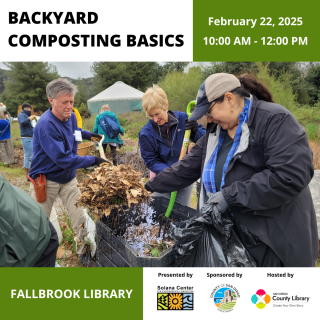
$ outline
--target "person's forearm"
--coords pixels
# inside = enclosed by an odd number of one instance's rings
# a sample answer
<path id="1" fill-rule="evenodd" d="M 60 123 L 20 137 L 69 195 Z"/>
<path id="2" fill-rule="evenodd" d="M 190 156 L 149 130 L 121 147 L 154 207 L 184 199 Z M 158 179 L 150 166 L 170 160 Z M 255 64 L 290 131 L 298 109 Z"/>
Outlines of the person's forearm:
<path id="1" fill-rule="evenodd" d="M 91 137 L 92 133 L 88 131 L 84 130 L 83 131 L 80 127 L 79 129 L 80 129 L 82 134 L 82 138 L 86 140 L 91 140 Z"/>

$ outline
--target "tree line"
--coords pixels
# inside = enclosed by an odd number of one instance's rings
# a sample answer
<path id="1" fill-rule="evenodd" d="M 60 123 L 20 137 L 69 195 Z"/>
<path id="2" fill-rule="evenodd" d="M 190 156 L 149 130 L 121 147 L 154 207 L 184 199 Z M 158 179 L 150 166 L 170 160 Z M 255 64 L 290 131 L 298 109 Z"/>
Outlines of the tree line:
<path id="1" fill-rule="evenodd" d="M 79 91 L 75 98 L 75 107 L 81 107 L 85 109 L 87 100 L 109 87 L 117 81 L 122 81 L 139 90 L 144 91 L 150 86 L 155 83 L 163 87 L 168 96 L 171 107 L 175 110 L 184 110 L 188 101 L 193 100 L 196 96 L 199 85 L 212 73 L 223 72 L 239 75 L 245 73 L 252 73 L 257 74 L 259 70 L 258 64 L 254 62 L 213 62 L 201 64 L 197 67 L 186 68 L 190 62 L 168 62 L 164 63 L 150 62 L 94 62 L 90 69 L 94 77 L 85 79 L 81 78 L 75 79 L 67 78 L 78 86 Z M 0 100 L 5 104 L 12 115 L 16 115 L 18 106 L 26 101 L 44 111 L 50 106 L 47 99 L 45 90 L 47 83 L 60 76 L 55 66 L 47 62 L 9 62 L 5 63 L 8 70 L 0 70 Z M 312 106 L 320 104 L 320 63 L 277 62 L 263 63 L 267 67 L 269 74 L 279 81 L 284 78 L 289 82 L 298 103 L 302 105 L 308 104 Z"/>
<path id="2" fill-rule="evenodd" d="M 87 100 L 105 89 L 117 81 L 122 81 L 131 86 L 142 91 L 154 83 L 158 83 L 167 73 L 176 71 L 181 72 L 187 66 L 188 62 L 168 62 L 164 64 L 160 64 L 156 62 L 94 62 L 91 69 L 94 76 L 86 79 L 80 78 L 76 79 L 66 78 L 78 86 L 78 92 L 75 97 L 75 107 L 80 108 L 85 108 Z M 4 70 L 0 69 L 0 100 L 4 103 L 11 114 L 16 116 L 18 107 L 21 103 L 27 102 L 43 111 L 50 107 L 46 95 L 46 85 L 51 81 L 60 77 L 60 76 L 55 66 L 47 62 L 9 62 L 4 63 L 9 70 Z"/>

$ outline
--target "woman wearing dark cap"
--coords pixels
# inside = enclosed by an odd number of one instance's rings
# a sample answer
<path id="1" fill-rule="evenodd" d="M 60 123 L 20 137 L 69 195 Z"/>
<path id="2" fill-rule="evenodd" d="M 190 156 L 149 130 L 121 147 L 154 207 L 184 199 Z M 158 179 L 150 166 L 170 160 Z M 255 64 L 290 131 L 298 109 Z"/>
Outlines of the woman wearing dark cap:
<path id="1" fill-rule="evenodd" d="M 314 173 L 312 162 L 312 151 L 310 150 L 306 133 L 293 116 L 287 109 L 275 103 L 269 90 L 252 75 L 245 75 L 239 79 L 232 75 L 220 73 L 209 76 L 199 88 L 196 107 L 190 119 L 196 120 L 207 114 L 208 124 L 207 133 L 180 162 L 164 170 L 151 181 L 146 184 L 148 191 L 169 192 L 183 188 L 201 177 L 201 188 L 198 205 L 200 209 L 206 201 L 216 205 L 221 213 L 225 212 L 233 217 L 236 231 L 248 251 L 260 267 L 314 267 L 319 251 L 316 217 L 310 191 L 308 185 Z"/>

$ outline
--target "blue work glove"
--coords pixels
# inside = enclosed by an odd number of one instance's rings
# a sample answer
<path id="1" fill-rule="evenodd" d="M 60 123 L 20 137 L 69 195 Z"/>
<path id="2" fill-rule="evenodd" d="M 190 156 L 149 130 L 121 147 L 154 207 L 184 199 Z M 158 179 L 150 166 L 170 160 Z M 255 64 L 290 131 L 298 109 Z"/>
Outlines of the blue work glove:
<path id="1" fill-rule="evenodd" d="M 208 203 L 216 205 L 217 208 L 220 213 L 224 213 L 227 209 L 229 207 L 221 191 L 218 192 L 214 194 L 212 193 L 207 193 L 207 195 L 209 198 L 207 202 Z"/>

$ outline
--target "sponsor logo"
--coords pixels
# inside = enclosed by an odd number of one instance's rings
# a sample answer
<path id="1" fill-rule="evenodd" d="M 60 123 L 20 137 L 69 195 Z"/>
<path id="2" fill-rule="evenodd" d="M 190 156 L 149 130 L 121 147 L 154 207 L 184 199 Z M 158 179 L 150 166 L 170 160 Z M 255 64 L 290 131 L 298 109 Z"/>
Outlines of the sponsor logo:
<path id="1" fill-rule="evenodd" d="M 252 303 L 254 303 L 257 307 L 259 309 L 263 309 L 269 302 L 270 304 L 271 298 L 263 289 L 258 289 L 260 290 L 257 290 L 256 294 L 252 295 L 251 299 Z"/>
<path id="2" fill-rule="evenodd" d="M 193 287 L 189 286 L 157 286 L 157 310 L 194 310 L 194 298 Z"/>
<path id="3" fill-rule="evenodd" d="M 194 300 L 193 293 L 157 293 L 157 310 L 193 310 L 193 302 Z"/>
<path id="4" fill-rule="evenodd" d="M 234 287 L 231 285 L 226 284 L 225 286 L 224 284 L 214 288 L 210 296 L 213 300 L 216 306 L 220 312 L 228 312 L 232 311 L 237 302 L 240 297 L 239 291 Z"/>

